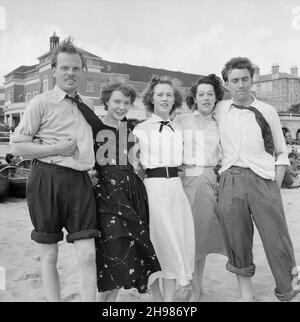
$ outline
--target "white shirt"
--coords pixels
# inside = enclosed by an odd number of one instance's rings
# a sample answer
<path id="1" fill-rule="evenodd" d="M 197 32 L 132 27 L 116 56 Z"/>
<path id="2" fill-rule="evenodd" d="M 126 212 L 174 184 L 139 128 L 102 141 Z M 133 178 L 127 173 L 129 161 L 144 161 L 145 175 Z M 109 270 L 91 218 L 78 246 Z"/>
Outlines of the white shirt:
<path id="1" fill-rule="evenodd" d="M 268 179 L 275 180 L 275 165 L 289 165 L 288 155 L 286 145 L 282 131 L 279 117 L 274 107 L 258 100 L 255 98 L 251 105 L 261 112 L 270 126 L 274 143 L 276 159 L 265 151 L 261 130 L 255 118 L 255 113 L 246 109 L 242 110 L 232 106 L 233 100 L 220 101 L 217 105 L 215 111 L 215 117 L 219 126 L 220 138 L 222 150 L 222 167 L 219 172 L 221 173 L 232 166 L 248 167 L 261 177 Z"/>
<path id="2" fill-rule="evenodd" d="M 173 121 L 181 126 L 183 133 L 184 150 L 183 155 L 183 163 L 186 165 L 192 165 L 204 167 L 213 167 L 217 165 L 220 157 L 219 134 L 218 126 L 212 115 L 204 116 L 196 110 L 195 112 L 178 115 Z"/>
<path id="3" fill-rule="evenodd" d="M 150 169 L 158 167 L 176 167 L 182 165 L 183 145 L 183 141 L 181 129 L 178 125 L 168 120 L 173 129 L 166 125 L 162 127 L 162 132 L 158 132 L 161 124 L 158 122 L 165 121 L 154 113 L 149 119 L 137 125 L 133 131 L 133 134 L 138 138 L 140 149 L 140 161 L 144 169 L 150 168 Z"/>
<path id="4" fill-rule="evenodd" d="M 72 136 L 76 142 L 77 147 L 73 156 L 52 155 L 38 159 L 44 162 L 53 163 L 80 171 L 84 171 L 94 167 L 95 159 L 93 148 L 93 138 L 91 126 L 87 122 L 75 103 L 65 97 L 67 93 L 55 85 L 55 88 L 45 93 L 38 95 L 31 100 L 25 109 L 23 118 L 14 133 L 11 139 L 11 143 L 29 142 L 33 141 L 40 144 L 54 144 L 61 140 Z M 93 109 L 93 103 L 84 97 L 80 96 L 83 102 Z"/>

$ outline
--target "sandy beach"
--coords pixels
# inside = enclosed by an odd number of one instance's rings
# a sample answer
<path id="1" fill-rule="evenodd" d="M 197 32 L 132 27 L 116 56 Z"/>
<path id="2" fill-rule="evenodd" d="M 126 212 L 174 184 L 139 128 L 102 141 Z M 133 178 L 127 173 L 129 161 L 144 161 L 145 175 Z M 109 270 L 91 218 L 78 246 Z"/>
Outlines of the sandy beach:
<path id="1" fill-rule="evenodd" d="M 39 258 L 36 245 L 30 238 L 32 228 L 25 199 L 7 198 L 0 205 L 0 266 L 4 267 L 6 274 L 6 290 L 0 290 L 0 301 L 12 302 L 45 301 L 39 267 Z M 226 258 L 220 255 L 212 254 L 208 256 L 205 274 L 205 287 L 208 293 L 201 299 L 205 302 L 235 302 L 239 297 L 237 281 L 234 275 L 225 270 Z M 58 268 L 60 276 L 63 302 L 75 302 L 80 301 L 75 265 L 75 259 L 72 246 L 64 241 L 59 243 L 59 251 Z M 262 302 L 272 302 L 277 300 L 273 293 L 274 281 L 269 268 L 260 239 L 255 231 L 254 246 L 254 259 L 257 269 L 253 282 L 255 301 Z M 300 265 L 300 225 L 299 214 L 300 206 L 299 189 L 283 189 L 282 193 L 289 230 L 294 246 L 297 264 Z M 132 302 L 152 302 L 152 296 L 148 293 L 141 295 L 135 290 L 120 290 L 117 301 Z M 179 288 L 176 293 L 176 301 L 185 302 L 189 300 L 190 294 L 190 286 Z"/>

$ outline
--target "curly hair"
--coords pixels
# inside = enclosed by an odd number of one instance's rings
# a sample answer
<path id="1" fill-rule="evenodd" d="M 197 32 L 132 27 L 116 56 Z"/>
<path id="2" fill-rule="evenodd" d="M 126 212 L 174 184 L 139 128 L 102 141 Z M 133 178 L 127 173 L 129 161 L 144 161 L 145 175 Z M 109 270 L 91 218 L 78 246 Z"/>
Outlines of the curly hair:
<path id="1" fill-rule="evenodd" d="M 153 75 L 146 88 L 144 92 L 143 98 L 143 102 L 147 110 L 148 111 L 152 113 L 154 112 L 153 98 L 154 92 L 156 85 L 161 84 L 167 84 L 171 86 L 173 88 L 174 92 L 174 97 L 175 99 L 174 104 L 169 114 L 172 114 L 177 108 L 181 107 L 182 103 L 182 96 L 171 78 L 167 76 L 163 76 Z"/>
<path id="2" fill-rule="evenodd" d="M 216 98 L 216 102 L 221 101 L 224 95 L 224 92 L 221 79 L 214 74 L 208 74 L 210 75 L 200 77 L 196 83 L 192 86 L 190 90 L 191 94 L 186 97 L 186 104 L 191 108 L 196 104 L 195 100 L 197 92 L 198 86 L 201 84 L 209 84 L 213 86 Z"/>
<path id="3" fill-rule="evenodd" d="M 188 95 L 185 100 L 187 105 L 189 108 L 190 109 L 194 110 L 196 108 L 196 104 L 193 96 L 192 95 Z"/>
<path id="4" fill-rule="evenodd" d="M 225 64 L 225 65 L 222 71 L 222 77 L 225 82 L 229 81 L 228 80 L 228 74 L 231 70 L 236 69 L 248 69 L 249 72 L 252 79 L 255 71 L 253 65 L 250 60 L 246 57 L 235 57 L 231 59 Z"/>
<path id="5" fill-rule="evenodd" d="M 111 84 L 107 87 L 104 88 L 101 93 L 101 103 L 104 104 L 105 110 L 109 109 L 108 108 L 108 102 L 111 96 L 114 91 L 119 91 L 123 93 L 125 97 L 129 97 L 131 105 L 133 104 L 136 98 L 136 91 L 130 86 L 119 82 Z"/>
<path id="6" fill-rule="evenodd" d="M 74 45 L 72 37 L 68 37 L 61 42 L 58 47 L 56 47 L 53 53 L 51 61 L 51 67 L 54 68 L 57 66 L 57 58 L 60 52 L 61 53 L 65 53 L 74 55 L 78 54 L 80 57 L 82 64 L 82 68 L 83 70 L 87 70 L 87 65 L 82 51 Z"/>

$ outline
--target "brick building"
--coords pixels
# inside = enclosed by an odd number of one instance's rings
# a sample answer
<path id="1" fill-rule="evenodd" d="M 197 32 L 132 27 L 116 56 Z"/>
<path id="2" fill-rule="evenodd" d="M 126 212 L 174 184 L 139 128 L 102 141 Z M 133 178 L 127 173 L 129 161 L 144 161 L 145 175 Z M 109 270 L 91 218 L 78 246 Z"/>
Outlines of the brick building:
<path id="1" fill-rule="evenodd" d="M 271 74 L 264 75 L 260 75 L 260 71 L 258 66 L 254 66 L 255 70 L 254 79 L 254 83 L 252 88 L 256 95 L 256 97 L 272 105 L 276 108 L 278 112 L 286 112 L 290 110 L 291 105 L 296 104 L 300 102 L 300 79 L 298 76 L 298 70 L 297 66 L 292 66 L 289 73 L 283 73 L 279 72 L 279 64 L 273 64 L 271 68 Z"/>
<path id="2" fill-rule="evenodd" d="M 104 114 L 104 108 L 100 104 L 100 92 L 103 87 L 115 81 L 125 82 L 134 87 L 137 92 L 137 98 L 134 107 L 129 113 L 129 117 L 141 119 L 146 118 L 146 112 L 141 99 L 142 92 L 153 74 L 162 76 L 167 75 L 178 80 L 178 84 L 183 96 L 186 96 L 191 85 L 198 79 L 200 75 L 147 67 L 107 61 L 100 57 L 86 51 L 82 50 L 87 62 L 88 71 L 84 74 L 79 91 L 83 95 L 88 97 L 94 101 L 96 112 L 99 116 Z M 38 57 L 38 64 L 30 66 L 21 66 L 4 76 L 5 80 L 5 97 L 4 110 L 5 122 L 13 128 L 18 125 L 26 107 L 30 99 L 39 94 L 47 91 L 53 88 L 55 84 L 55 80 L 52 75 L 51 66 L 51 59 L 53 51 L 59 43 L 59 37 L 54 33 L 50 38 L 50 47 L 48 52 Z"/>

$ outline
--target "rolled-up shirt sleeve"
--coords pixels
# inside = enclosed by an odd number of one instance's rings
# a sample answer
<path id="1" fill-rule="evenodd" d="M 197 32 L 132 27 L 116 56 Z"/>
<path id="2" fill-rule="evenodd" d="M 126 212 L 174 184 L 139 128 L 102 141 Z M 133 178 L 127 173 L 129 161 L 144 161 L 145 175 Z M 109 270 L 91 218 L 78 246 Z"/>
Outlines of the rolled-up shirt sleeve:
<path id="1" fill-rule="evenodd" d="M 275 109 L 271 111 L 270 120 L 270 125 L 274 144 L 276 161 L 275 159 L 275 165 L 290 165 L 290 161 L 289 161 L 287 148 L 285 140 L 283 134 L 279 117 Z"/>
<path id="2" fill-rule="evenodd" d="M 23 117 L 13 134 L 10 141 L 12 143 L 31 142 L 34 138 L 39 129 L 42 119 L 41 103 L 37 100 L 33 99 L 33 100 L 29 102 L 28 106 L 25 108 Z"/>

